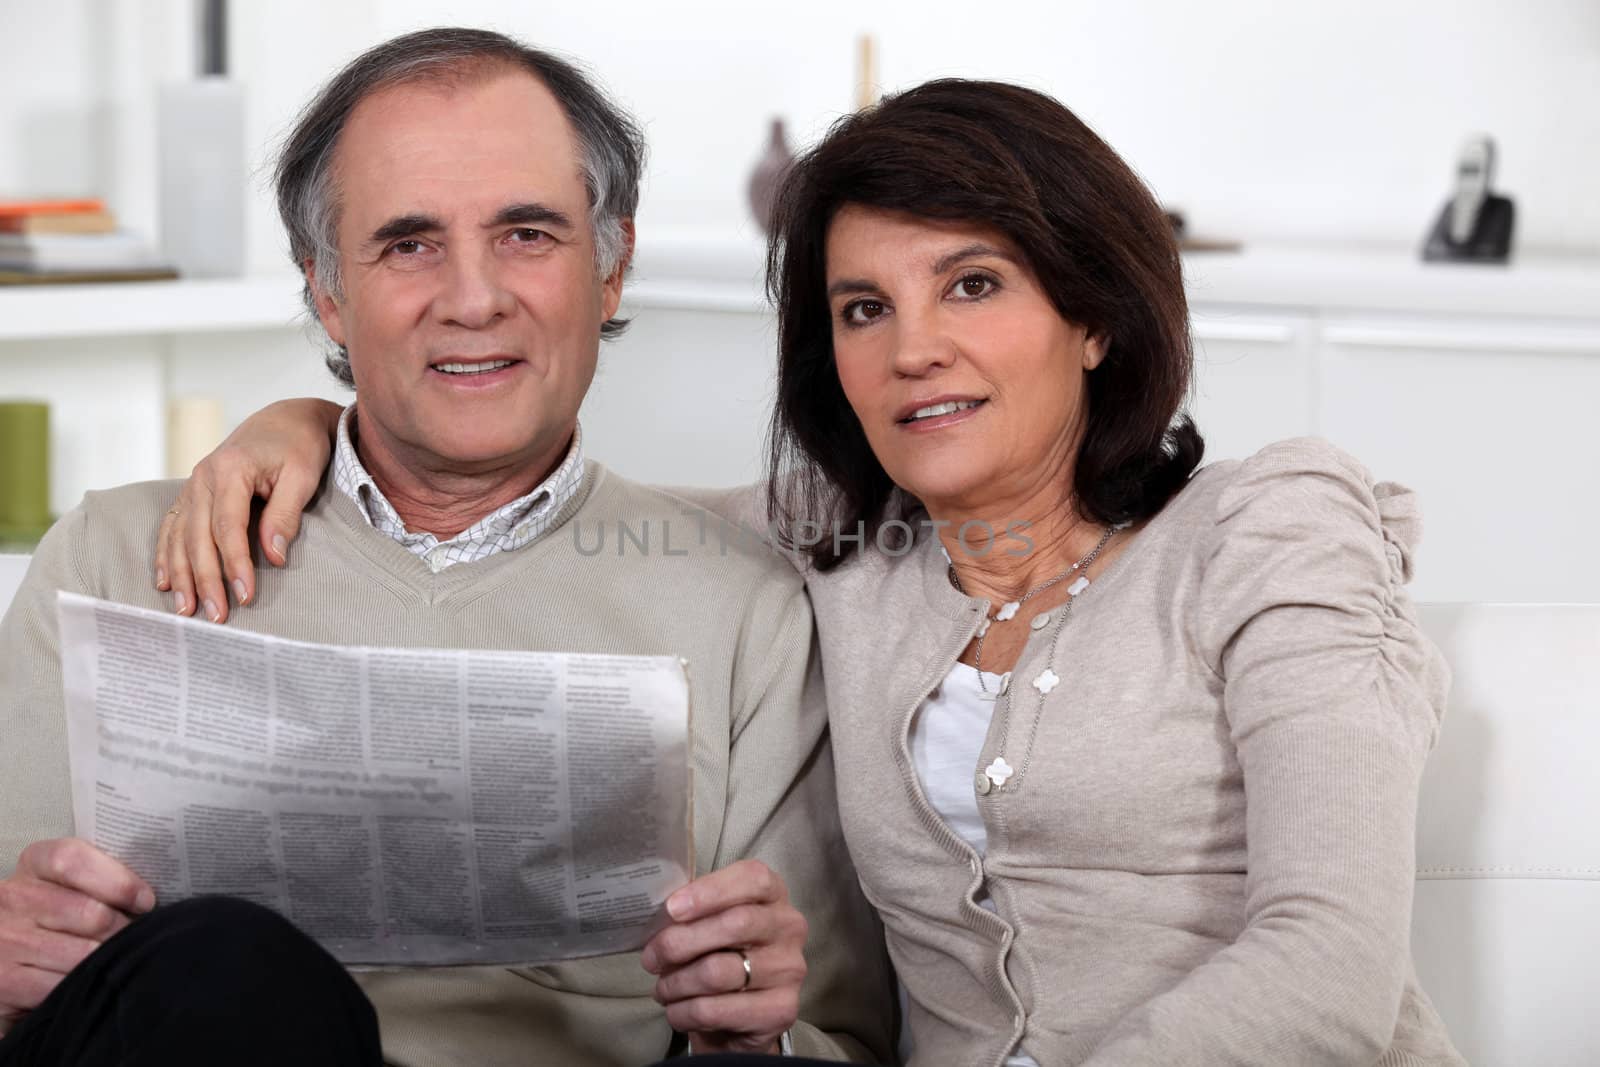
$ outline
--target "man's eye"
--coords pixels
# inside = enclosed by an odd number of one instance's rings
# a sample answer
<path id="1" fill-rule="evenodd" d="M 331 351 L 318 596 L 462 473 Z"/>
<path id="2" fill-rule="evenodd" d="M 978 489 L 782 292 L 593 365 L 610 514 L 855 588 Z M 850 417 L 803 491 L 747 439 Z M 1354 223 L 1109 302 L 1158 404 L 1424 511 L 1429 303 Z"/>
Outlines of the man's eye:
<path id="1" fill-rule="evenodd" d="M 390 251 L 403 255 L 411 255 L 421 251 L 422 246 L 419 241 L 409 239 L 396 242 L 390 246 Z"/>
<path id="2" fill-rule="evenodd" d="M 532 228 L 519 228 L 512 231 L 509 236 L 513 243 L 528 244 L 540 243 L 550 237 L 545 231 Z"/>
<path id="3" fill-rule="evenodd" d="M 874 300 L 860 300 L 849 303 L 843 310 L 842 316 L 845 321 L 852 325 L 864 325 L 882 315 L 885 310 L 884 303 Z"/>

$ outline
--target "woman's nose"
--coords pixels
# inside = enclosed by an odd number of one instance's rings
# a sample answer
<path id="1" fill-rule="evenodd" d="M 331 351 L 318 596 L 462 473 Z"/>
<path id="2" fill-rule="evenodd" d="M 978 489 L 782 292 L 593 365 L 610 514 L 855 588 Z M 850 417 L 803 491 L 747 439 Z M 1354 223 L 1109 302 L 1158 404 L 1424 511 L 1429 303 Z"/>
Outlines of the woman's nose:
<path id="1" fill-rule="evenodd" d="M 898 327 L 892 359 L 895 372 L 904 377 L 921 377 L 934 370 L 948 367 L 953 364 L 958 348 L 954 340 L 942 326 L 936 314 L 912 315 L 900 314 L 897 323 Z"/>

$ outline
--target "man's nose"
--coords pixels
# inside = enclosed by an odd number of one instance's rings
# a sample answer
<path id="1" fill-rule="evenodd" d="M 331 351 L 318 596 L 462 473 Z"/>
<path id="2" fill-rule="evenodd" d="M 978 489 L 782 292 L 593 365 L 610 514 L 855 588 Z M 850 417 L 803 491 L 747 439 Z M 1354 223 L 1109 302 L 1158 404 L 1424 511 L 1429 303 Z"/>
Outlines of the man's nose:
<path id="1" fill-rule="evenodd" d="M 498 318 L 511 314 L 515 306 L 515 296 L 502 278 L 502 267 L 491 248 L 469 248 L 457 251 L 446 260 L 444 286 L 435 303 L 435 312 L 443 323 L 474 329 L 481 329 L 494 323 Z"/>
<path id="2" fill-rule="evenodd" d="M 897 328 L 891 358 L 895 374 L 905 377 L 922 377 L 935 370 L 950 367 L 955 361 L 959 348 L 935 310 L 929 312 L 897 313 L 896 322 Z"/>

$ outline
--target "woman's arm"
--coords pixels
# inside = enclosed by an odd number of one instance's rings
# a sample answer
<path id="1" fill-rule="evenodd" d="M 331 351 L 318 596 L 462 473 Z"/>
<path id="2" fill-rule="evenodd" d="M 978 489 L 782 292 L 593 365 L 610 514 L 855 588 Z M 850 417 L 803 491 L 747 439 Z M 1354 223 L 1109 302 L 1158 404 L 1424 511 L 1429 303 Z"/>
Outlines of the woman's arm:
<path id="1" fill-rule="evenodd" d="M 342 408 L 331 401 L 303 398 L 276 402 L 249 417 L 215 450 L 197 464 L 173 507 L 165 516 L 158 535 L 155 562 L 157 588 L 173 592 L 176 612 L 191 615 L 198 608 L 215 623 L 227 620 L 230 589 L 237 604 L 248 604 L 254 596 L 255 585 L 247 534 L 253 497 L 266 498 L 258 533 L 265 558 L 277 566 L 285 565 L 288 544 L 297 536 L 301 513 L 319 486 L 332 451 L 332 442 Z"/>
<path id="2" fill-rule="evenodd" d="M 1123 1016 L 1086 1063 L 1093 1065 L 1203 1063 L 1331 1065 L 1375 1062 L 1392 1043 L 1408 977 L 1417 800 L 1424 759 L 1435 739 L 1448 679 L 1442 658 L 1418 629 L 1401 585 L 1408 573 L 1412 499 L 1373 485 L 1358 464 L 1319 441 L 1275 445 L 1244 464 L 1219 502 L 1218 520 L 1204 566 L 1196 641 L 1223 681 L 1225 713 L 1247 792 L 1245 927 L 1239 937 L 1165 992 Z"/>

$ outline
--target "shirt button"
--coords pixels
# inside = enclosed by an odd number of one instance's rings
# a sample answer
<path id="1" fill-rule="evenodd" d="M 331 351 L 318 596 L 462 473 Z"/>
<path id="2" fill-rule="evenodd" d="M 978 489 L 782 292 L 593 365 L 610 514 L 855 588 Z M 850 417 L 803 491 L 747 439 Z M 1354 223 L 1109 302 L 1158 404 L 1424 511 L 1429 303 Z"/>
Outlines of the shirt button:
<path id="1" fill-rule="evenodd" d="M 989 794 L 992 788 L 992 782 L 987 775 L 980 773 L 975 776 L 974 785 L 977 793 L 981 796 L 985 796 Z"/>

